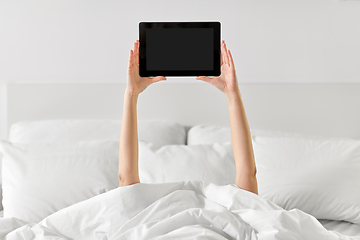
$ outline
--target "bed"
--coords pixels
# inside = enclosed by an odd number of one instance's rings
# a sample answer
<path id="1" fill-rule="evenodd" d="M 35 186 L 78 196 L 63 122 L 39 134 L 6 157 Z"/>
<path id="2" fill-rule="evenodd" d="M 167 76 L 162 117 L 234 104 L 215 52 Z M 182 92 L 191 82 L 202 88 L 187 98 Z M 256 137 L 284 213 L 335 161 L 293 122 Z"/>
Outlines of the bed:
<path id="1" fill-rule="evenodd" d="M 234 185 L 233 159 L 226 104 L 221 95 L 202 84 L 178 84 L 154 86 L 139 99 L 140 178 L 144 185 L 135 186 L 131 189 L 119 189 L 116 164 L 121 121 L 122 84 L 60 84 L 14 84 L 8 86 L 8 109 L 9 141 L 1 144 L 8 160 L 3 163 L 3 176 L 5 216 L 1 221 L 0 236 L 15 239 L 20 234 L 25 239 L 34 239 L 34 235 L 67 239 L 153 239 L 179 238 L 208 236 L 208 239 L 326 239 L 359 239 L 360 234 L 359 179 L 358 175 L 360 156 L 359 131 L 357 124 L 360 119 L 359 114 L 350 109 L 360 99 L 356 92 L 360 89 L 359 85 L 283 85 L 242 85 L 241 89 L 250 124 L 258 170 L 259 198 L 238 189 Z M 118 216 L 111 215 L 111 207 L 126 210 Z M 181 208 L 178 198 L 187 200 L 186 210 Z M 127 205 L 114 204 L 115 196 Z M 332 114 L 334 106 L 341 112 L 340 116 Z M 131 204 L 128 195 L 138 200 L 136 204 Z M 271 219 L 268 225 L 258 219 Z M 184 92 L 188 94 L 185 102 L 182 97 Z M 268 106 L 277 106 L 270 112 Z M 285 225 L 295 219 L 294 225 Z M 239 199 L 230 203 L 226 199 Z M 17 185 L 17 190 L 8 190 Z M 332 98 L 335 90 L 337 99 Z M 145 194 L 153 195 L 150 200 Z M 92 217 L 98 223 L 89 221 Z"/>

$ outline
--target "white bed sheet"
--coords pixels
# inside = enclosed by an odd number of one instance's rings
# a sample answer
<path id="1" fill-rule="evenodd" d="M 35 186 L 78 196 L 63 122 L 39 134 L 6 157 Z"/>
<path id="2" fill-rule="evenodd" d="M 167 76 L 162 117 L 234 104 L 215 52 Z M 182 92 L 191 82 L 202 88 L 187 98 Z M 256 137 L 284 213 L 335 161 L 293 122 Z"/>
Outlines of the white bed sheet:
<path id="1" fill-rule="evenodd" d="M 40 238 L 53 239 L 151 239 L 167 239 L 175 237 L 182 239 L 186 238 L 201 239 L 205 236 L 209 239 L 268 239 L 300 239 L 309 240 L 318 239 L 341 240 L 360 240 L 360 236 L 349 237 L 334 231 L 328 231 L 313 217 L 299 210 L 285 211 L 276 205 L 252 193 L 240 189 L 234 185 L 220 186 L 212 184 L 206 185 L 195 181 L 164 184 L 138 184 L 113 190 L 59 211 L 37 224 L 14 219 L 0 219 L 0 237 L 17 240 L 22 239 L 31 240 Z M 341 227 L 346 228 L 346 224 Z"/>
<path id="2" fill-rule="evenodd" d="M 350 236 L 360 236 L 360 225 L 354 224 L 348 222 L 342 221 L 323 220 L 319 220 L 320 223 L 328 230 L 332 231 L 336 231 L 342 234 Z M 3 217 L 3 211 L 0 211 L 0 218 Z"/>
<path id="3" fill-rule="evenodd" d="M 335 231 L 336 231 L 342 234 L 350 236 L 360 236 L 360 225 L 347 222 L 343 221 L 322 220 L 321 220 L 318 221 L 328 230 Z"/>

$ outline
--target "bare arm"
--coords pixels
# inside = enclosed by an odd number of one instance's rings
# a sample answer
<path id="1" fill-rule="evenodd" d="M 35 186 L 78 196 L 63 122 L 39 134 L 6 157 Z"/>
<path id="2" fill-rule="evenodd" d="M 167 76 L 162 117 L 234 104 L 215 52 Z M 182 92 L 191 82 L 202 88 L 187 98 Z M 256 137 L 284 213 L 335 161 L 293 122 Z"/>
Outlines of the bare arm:
<path id="1" fill-rule="evenodd" d="M 137 102 L 139 94 L 147 88 L 150 84 L 167 79 L 159 76 L 154 78 L 148 77 L 139 77 L 139 43 L 137 40 L 134 44 L 134 49 L 130 51 L 127 73 L 127 87 L 124 96 L 124 103 L 119 149 L 119 172 L 120 186 L 126 186 L 140 182 L 138 170 L 138 143 L 137 120 Z"/>
<path id="2" fill-rule="evenodd" d="M 230 119 L 231 131 L 232 143 L 236 166 L 236 185 L 241 188 L 248 191 L 258 194 L 258 191 L 256 175 L 256 169 L 254 156 L 250 132 L 248 123 L 245 112 L 244 106 L 241 98 L 240 91 L 227 94 Z"/>
<path id="3" fill-rule="evenodd" d="M 129 185 L 140 182 L 139 178 L 138 167 L 138 144 L 137 121 L 137 104 L 138 96 L 133 94 L 129 92 L 125 92 L 124 99 L 124 105 L 122 121 L 121 130 L 119 150 L 119 170 L 120 186 L 124 186 Z"/>
<path id="4" fill-rule="evenodd" d="M 198 80 L 202 80 L 215 86 L 224 93 L 228 101 L 230 119 L 232 143 L 236 167 L 236 185 L 245 190 L 258 194 L 258 191 L 256 175 L 256 168 L 250 131 L 246 115 L 239 88 L 235 70 L 234 62 L 231 53 L 226 48 L 224 40 L 221 45 L 221 75 L 218 77 L 207 77 L 203 76 L 197 77 Z"/>

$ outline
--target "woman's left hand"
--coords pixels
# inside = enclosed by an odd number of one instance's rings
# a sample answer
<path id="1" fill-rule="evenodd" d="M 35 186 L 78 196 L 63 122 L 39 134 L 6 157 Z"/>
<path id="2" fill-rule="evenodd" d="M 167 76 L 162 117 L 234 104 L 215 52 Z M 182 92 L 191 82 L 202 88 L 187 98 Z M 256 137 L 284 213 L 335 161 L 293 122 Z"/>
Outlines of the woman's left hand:
<path id="1" fill-rule="evenodd" d="M 140 77 L 139 72 L 139 46 L 140 44 L 138 40 L 135 41 L 133 50 L 130 51 L 130 53 L 127 72 L 127 91 L 132 94 L 134 95 L 138 95 L 142 92 L 151 84 L 159 81 L 166 80 L 166 77 L 162 76 L 152 77 Z"/>
<path id="2" fill-rule="evenodd" d="M 235 68 L 233 59 L 230 50 L 227 50 L 226 45 L 224 41 L 222 41 L 221 46 L 221 75 L 219 76 L 213 77 L 199 76 L 195 79 L 200 80 L 201 80 L 209 83 L 216 87 L 226 95 L 239 92 L 238 80 L 237 80 Z"/>

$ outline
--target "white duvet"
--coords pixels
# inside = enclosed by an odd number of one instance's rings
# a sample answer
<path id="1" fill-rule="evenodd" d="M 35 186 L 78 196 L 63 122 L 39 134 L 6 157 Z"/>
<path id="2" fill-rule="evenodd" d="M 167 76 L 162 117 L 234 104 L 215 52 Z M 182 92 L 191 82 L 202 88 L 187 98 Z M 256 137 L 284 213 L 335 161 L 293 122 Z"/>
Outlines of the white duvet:
<path id="1" fill-rule="evenodd" d="M 287 239 L 331 240 L 336 239 L 360 239 L 360 237 L 351 237 L 327 230 L 313 217 L 297 209 L 286 211 L 269 201 L 250 192 L 240 189 L 235 185 L 220 186 L 212 184 L 204 184 L 198 181 L 191 181 L 161 184 L 147 184 L 141 183 L 130 186 L 118 188 L 63 209 L 51 215 L 38 223 L 30 223 L 16 218 L 6 218 L 0 219 L 0 239 L 99 239 L 104 240 L 127 239 L 243 239 Z"/>

